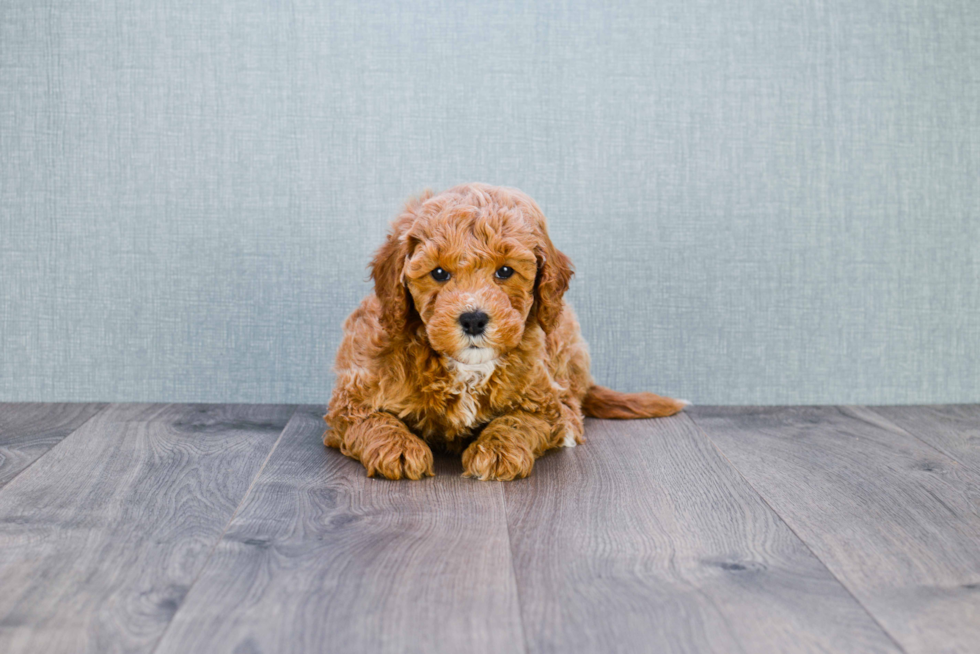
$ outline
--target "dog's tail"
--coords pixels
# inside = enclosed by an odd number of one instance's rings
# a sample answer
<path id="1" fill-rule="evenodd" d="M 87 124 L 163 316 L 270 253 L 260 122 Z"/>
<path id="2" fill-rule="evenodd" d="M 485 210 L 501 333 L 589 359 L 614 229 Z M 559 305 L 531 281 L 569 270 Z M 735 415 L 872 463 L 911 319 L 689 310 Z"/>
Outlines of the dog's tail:
<path id="1" fill-rule="evenodd" d="M 678 413 L 691 402 L 659 396 L 649 392 L 629 393 L 618 392 L 598 385 L 591 385 L 588 390 L 582 404 L 583 412 L 590 417 L 610 419 L 630 419 L 664 417 Z"/>

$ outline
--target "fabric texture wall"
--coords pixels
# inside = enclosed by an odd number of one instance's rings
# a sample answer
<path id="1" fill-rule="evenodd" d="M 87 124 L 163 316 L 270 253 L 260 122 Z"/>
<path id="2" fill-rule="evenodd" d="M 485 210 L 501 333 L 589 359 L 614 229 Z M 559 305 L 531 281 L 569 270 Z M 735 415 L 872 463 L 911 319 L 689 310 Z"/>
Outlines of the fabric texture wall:
<path id="1" fill-rule="evenodd" d="M 550 219 L 553 239 L 578 265 L 570 295 L 591 344 L 597 380 L 624 390 L 649 389 L 711 404 L 980 402 L 980 4 L 973 0 L 862 2 L 846 0 L 661 0 L 657 2 L 278 2 L 3 0 L 0 17 L 0 400 L 87 400 L 325 402 L 333 382 L 330 370 L 343 319 L 369 290 L 365 265 L 407 195 L 472 180 L 519 187 L 537 199 Z"/>

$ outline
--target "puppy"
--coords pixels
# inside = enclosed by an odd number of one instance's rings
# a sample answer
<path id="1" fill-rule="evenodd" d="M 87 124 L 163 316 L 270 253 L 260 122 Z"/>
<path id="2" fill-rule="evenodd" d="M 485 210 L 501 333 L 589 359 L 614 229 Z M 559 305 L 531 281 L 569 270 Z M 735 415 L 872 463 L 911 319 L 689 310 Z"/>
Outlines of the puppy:
<path id="1" fill-rule="evenodd" d="M 649 393 L 624 394 L 596 385 L 591 378 L 589 353 L 573 310 L 563 299 L 573 272 L 570 260 L 551 243 L 543 213 L 531 198 L 515 189 L 467 183 L 434 196 L 429 192 L 409 201 L 370 265 L 375 289 L 347 319 L 335 366 L 337 380 L 325 418 L 330 427 L 324 435 L 324 443 L 363 463 L 368 476 L 415 479 L 434 475 L 431 445 L 462 454 L 464 475 L 482 480 L 511 480 L 529 475 L 536 459 L 549 449 L 583 442 L 584 415 L 602 418 L 647 418 L 673 415 L 687 403 Z"/>

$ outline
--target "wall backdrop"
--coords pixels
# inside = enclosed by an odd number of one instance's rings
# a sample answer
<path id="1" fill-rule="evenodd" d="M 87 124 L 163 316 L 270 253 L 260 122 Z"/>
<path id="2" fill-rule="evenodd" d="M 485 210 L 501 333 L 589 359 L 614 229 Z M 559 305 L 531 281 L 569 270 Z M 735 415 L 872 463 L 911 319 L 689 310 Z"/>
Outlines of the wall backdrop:
<path id="1" fill-rule="evenodd" d="M 595 377 L 623 390 L 649 389 L 707 403 L 888 403 L 980 401 L 980 4 L 975 1 L 661 0 L 654 2 L 425 2 L 3 0 L 0 11 L 0 400 L 87 400 L 325 402 L 332 385 L 331 363 L 343 320 L 368 290 L 366 262 L 407 195 L 472 180 L 519 187 L 537 199 L 550 219 L 553 239 L 578 265 L 570 296 L 592 346 Z"/>

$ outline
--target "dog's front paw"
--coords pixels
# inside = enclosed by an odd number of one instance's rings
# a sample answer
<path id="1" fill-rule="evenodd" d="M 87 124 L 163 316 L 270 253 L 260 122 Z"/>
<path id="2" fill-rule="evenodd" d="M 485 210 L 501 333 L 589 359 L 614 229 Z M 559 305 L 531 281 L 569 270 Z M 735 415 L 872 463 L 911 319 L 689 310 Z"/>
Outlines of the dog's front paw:
<path id="1" fill-rule="evenodd" d="M 418 480 L 426 476 L 434 476 L 434 464 L 432 451 L 420 438 L 408 432 L 402 433 L 393 430 L 386 434 L 384 438 L 379 438 L 366 444 L 360 456 L 360 458 L 370 478 L 378 474 L 388 479 L 395 480 L 403 479 Z"/>
<path id="2" fill-rule="evenodd" d="M 509 481 L 514 479 L 527 477 L 531 472 L 534 462 L 534 457 L 529 447 L 518 440 L 497 437 L 485 431 L 483 435 L 469 446 L 462 455 L 462 460 L 465 476 L 485 481 L 490 480 Z"/>

